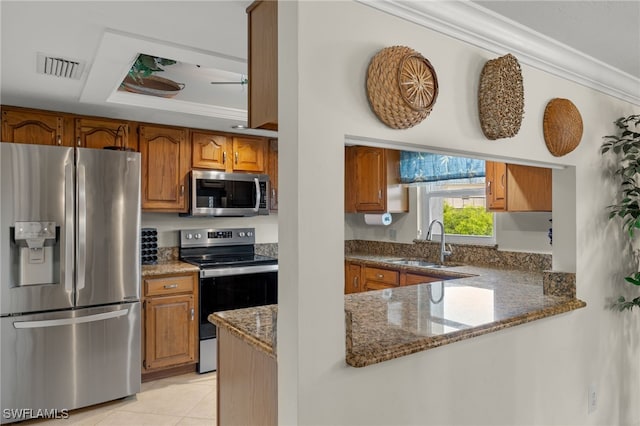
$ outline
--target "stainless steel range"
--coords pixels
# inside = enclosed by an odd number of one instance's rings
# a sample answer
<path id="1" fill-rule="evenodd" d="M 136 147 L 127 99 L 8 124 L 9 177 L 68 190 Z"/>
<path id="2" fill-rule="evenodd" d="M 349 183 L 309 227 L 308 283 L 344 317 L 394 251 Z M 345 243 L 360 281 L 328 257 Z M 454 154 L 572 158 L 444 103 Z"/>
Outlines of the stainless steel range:
<path id="1" fill-rule="evenodd" d="M 276 258 L 255 254 L 255 228 L 230 228 L 226 229 L 192 229 L 180 231 L 180 260 L 199 266 L 200 270 L 199 291 L 199 338 L 200 360 L 197 371 L 203 373 L 217 369 L 216 327 L 206 319 L 211 313 L 216 312 L 277 303 L 277 278 L 278 264 Z"/>

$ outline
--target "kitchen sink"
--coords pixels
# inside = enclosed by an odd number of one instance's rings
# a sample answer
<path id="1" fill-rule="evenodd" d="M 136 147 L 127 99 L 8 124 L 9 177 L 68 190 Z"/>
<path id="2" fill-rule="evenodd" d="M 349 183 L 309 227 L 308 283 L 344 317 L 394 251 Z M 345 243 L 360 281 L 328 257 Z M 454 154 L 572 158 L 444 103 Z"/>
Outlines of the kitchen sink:
<path id="1" fill-rule="evenodd" d="M 445 265 L 437 263 L 429 262 L 424 260 L 416 259 L 400 259 L 394 258 L 396 259 L 389 259 L 385 261 L 395 264 L 410 266 L 414 266 L 432 268 L 446 268 L 451 266 L 449 265 Z"/>

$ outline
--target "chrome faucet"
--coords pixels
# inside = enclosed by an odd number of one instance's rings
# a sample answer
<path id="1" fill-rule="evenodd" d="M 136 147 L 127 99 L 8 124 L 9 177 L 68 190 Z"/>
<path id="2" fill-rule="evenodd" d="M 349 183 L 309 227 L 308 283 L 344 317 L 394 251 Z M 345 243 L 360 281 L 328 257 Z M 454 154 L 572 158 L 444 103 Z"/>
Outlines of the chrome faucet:
<path id="1" fill-rule="evenodd" d="M 426 240 L 431 241 L 432 239 L 432 229 L 434 224 L 439 224 L 441 230 L 440 253 L 440 263 L 444 265 L 445 257 L 449 256 L 452 254 L 451 250 L 445 250 L 445 234 L 444 227 L 442 222 L 438 220 L 434 220 L 430 223 L 426 237 Z"/>

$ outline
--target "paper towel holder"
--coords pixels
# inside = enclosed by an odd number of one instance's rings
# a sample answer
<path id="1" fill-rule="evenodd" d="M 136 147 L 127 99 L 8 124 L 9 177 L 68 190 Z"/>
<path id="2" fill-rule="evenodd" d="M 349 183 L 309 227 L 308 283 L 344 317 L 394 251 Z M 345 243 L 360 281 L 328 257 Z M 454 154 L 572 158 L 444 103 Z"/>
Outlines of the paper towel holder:
<path id="1" fill-rule="evenodd" d="M 365 224 L 369 225 L 380 226 L 389 226 L 392 222 L 392 217 L 390 213 L 386 212 L 381 214 L 364 214 L 364 220 Z"/>

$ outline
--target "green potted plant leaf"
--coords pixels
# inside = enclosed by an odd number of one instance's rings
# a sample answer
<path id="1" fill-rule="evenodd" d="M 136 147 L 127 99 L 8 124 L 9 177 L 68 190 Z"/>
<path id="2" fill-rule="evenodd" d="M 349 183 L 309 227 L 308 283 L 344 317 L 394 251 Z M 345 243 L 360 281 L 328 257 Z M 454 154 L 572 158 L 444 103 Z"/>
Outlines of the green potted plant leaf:
<path id="1" fill-rule="evenodd" d="M 601 154 L 614 155 L 618 161 L 614 174 L 620 180 L 619 191 L 620 201 L 607 207 L 609 211 L 609 219 L 617 218 L 622 221 L 622 226 L 629 237 L 631 243 L 634 239 L 636 231 L 640 229 L 640 115 L 631 115 L 627 117 L 622 117 L 614 122 L 618 129 L 618 134 L 605 136 L 601 149 Z M 628 301 L 623 295 L 617 300 L 617 306 L 620 310 L 631 309 L 635 306 L 640 307 L 640 296 Z M 626 281 L 640 287 L 640 272 L 637 271 L 625 278 Z"/>
<path id="2" fill-rule="evenodd" d="M 152 74 L 164 71 L 163 66 L 172 65 L 177 62 L 174 60 L 143 54 L 139 54 L 122 83 L 122 87 L 126 90 L 136 93 L 164 97 L 172 97 L 184 88 L 184 84 L 175 82 Z"/>

